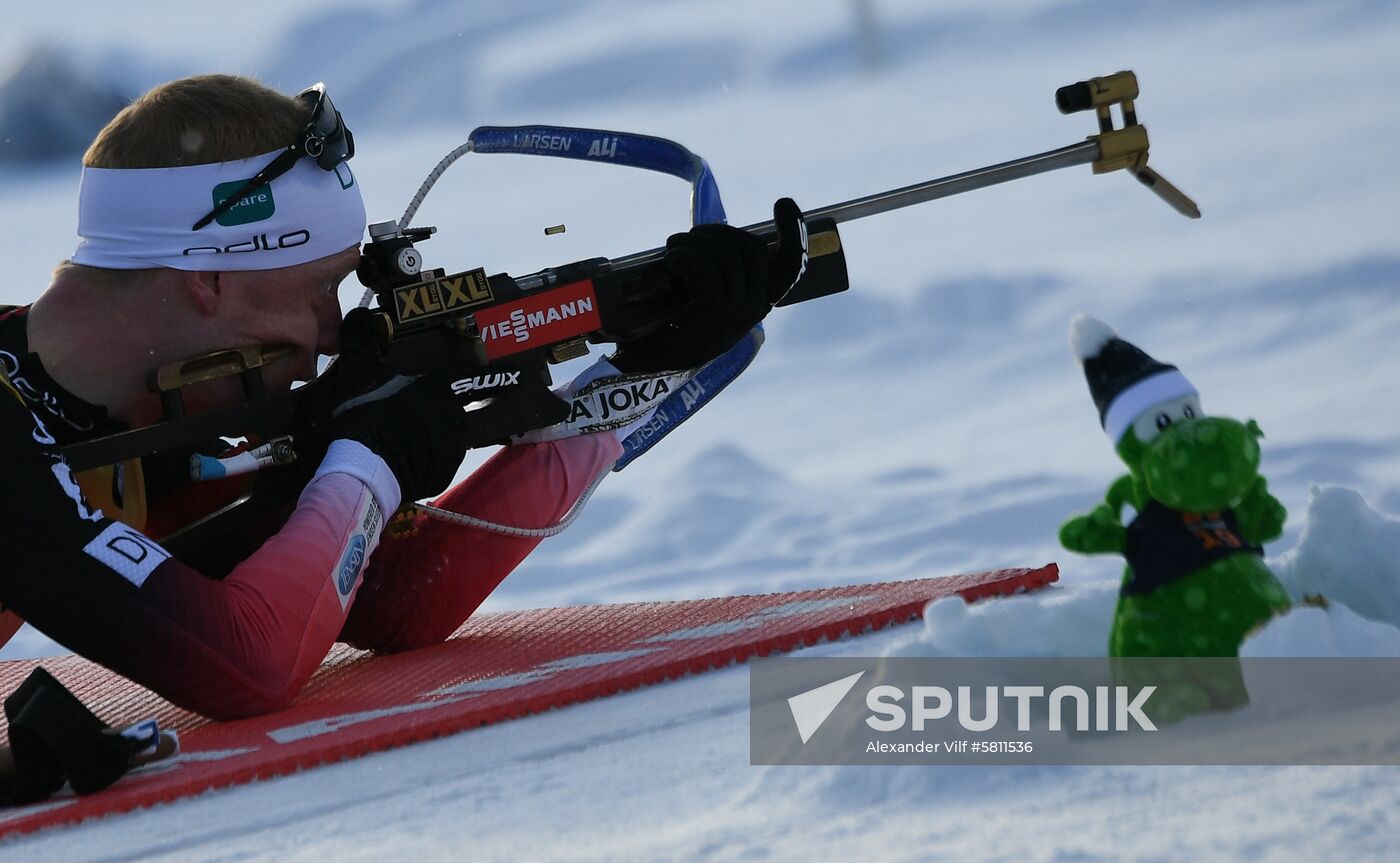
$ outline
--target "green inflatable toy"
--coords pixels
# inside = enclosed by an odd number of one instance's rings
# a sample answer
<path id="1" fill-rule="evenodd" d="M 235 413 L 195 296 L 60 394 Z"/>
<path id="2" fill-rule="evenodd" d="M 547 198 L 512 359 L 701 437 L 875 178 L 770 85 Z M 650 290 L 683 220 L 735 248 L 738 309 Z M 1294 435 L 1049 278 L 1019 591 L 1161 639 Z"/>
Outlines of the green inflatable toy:
<path id="1" fill-rule="evenodd" d="M 1058 536 L 1065 549 L 1085 554 L 1118 553 L 1127 560 L 1109 640 L 1110 657 L 1235 657 L 1243 638 L 1252 630 L 1291 606 L 1285 589 L 1263 563 L 1261 544 L 1279 536 L 1287 513 L 1259 473 L 1261 431 L 1258 424 L 1203 414 L 1197 390 L 1176 367 L 1157 361 L 1094 318 L 1080 315 L 1071 323 L 1070 345 L 1083 368 L 1105 432 L 1130 472 L 1110 484 L 1104 503 L 1063 523 Z M 1126 505 L 1136 513 L 1126 526 L 1121 516 Z"/>

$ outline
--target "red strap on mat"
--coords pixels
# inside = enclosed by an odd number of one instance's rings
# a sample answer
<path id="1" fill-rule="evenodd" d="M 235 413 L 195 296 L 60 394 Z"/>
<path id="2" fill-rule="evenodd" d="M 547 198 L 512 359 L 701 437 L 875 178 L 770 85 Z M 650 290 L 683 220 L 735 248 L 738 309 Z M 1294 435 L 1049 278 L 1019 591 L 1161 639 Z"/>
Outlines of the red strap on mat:
<path id="1" fill-rule="evenodd" d="M 61 795 L 41 804 L 0 812 L 0 837 L 191 796 L 215 788 L 270 777 L 538 712 L 741 661 L 918 619 L 928 601 L 957 593 L 969 600 L 1039 588 L 1059 578 L 1055 564 L 1038 568 L 783 593 L 686 601 L 571 607 L 477 615 L 442 645 L 379 658 L 337 645 L 290 710 L 251 719 L 217 724 L 179 709 L 141 687 L 79 657 L 44 659 L 42 664 L 109 725 L 119 726 L 150 716 L 181 732 L 181 756 L 128 775 L 107 791 L 81 798 Z M 14 690 L 39 660 L 0 662 L 0 694 Z"/>

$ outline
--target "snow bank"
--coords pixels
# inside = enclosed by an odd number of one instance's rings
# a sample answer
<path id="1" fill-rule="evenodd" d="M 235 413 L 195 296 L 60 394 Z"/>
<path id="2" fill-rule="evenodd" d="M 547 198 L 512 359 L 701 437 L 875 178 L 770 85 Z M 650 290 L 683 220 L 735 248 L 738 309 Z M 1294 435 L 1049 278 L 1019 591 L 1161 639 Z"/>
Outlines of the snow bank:
<path id="1" fill-rule="evenodd" d="M 1296 600 L 1308 594 L 1321 594 L 1334 602 L 1340 602 L 1366 618 L 1400 627 L 1400 521 L 1378 513 L 1370 508 L 1359 492 L 1342 486 L 1312 487 L 1304 527 L 1297 546 L 1274 561 L 1274 571 Z"/>
<path id="2" fill-rule="evenodd" d="M 1400 547 L 1400 522 L 1372 510 L 1358 492 L 1345 487 L 1313 487 L 1302 534 L 1297 546 L 1272 563 L 1275 572 L 1297 602 L 1310 595 L 1322 595 L 1328 602 L 1327 608 L 1302 606 L 1275 620 L 1241 646 L 1243 656 L 1400 656 Z"/>
<path id="3" fill-rule="evenodd" d="M 1116 582 L 1101 581 L 1051 588 L 1027 594 L 969 604 L 956 597 L 938 600 L 928 605 L 921 628 L 890 647 L 885 656 L 1011 656 L 1033 657 L 1104 656 L 1117 593 Z"/>
<path id="4" fill-rule="evenodd" d="M 1299 607 L 1276 619 L 1241 645 L 1241 655 L 1245 657 L 1269 657 L 1330 656 L 1337 657 L 1400 656 L 1400 630 L 1387 624 L 1367 619 L 1340 603 L 1333 603 L 1328 607 Z"/>

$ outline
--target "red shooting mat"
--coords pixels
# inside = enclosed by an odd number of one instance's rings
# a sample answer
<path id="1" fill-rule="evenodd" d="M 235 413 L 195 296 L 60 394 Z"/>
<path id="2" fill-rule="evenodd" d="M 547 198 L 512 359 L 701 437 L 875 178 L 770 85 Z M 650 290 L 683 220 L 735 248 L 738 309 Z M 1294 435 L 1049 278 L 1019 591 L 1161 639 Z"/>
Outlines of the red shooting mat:
<path id="1" fill-rule="evenodd" d="M 107 791 L 79 798 L 66 791 L 47 802 L 0 811 L 0 837 L 116 813 L 440 736 L 743 661 L 920 618 L 929 600 L 959 594 L 967 601 L 1039 588 L 1059 578 L 1055 564 L 1035 569 L 1015 569 L 948 577 L 702 600 L 568 607 L 477 615 L 441 645 L 381 658 L 337 644 L 291 709 L 252 719 L 218 723 L 179 709 L 138 685 L 74 655 L 42 660 L 42 664 L 109 725 L 121 726 L 152 715 L 181 733 L 181 755 L 128 775 Z M 0 662 L 0 693 L 12 692 L 40 660 Z"/>

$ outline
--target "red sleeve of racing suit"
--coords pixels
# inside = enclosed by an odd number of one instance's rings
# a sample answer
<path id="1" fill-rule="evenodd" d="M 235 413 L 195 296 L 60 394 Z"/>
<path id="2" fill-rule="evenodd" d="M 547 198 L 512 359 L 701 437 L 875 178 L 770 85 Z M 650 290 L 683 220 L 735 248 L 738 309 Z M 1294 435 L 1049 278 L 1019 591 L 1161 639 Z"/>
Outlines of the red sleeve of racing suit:
<path id="1" fill-rule="evenodd" d="M 319 473 L 304 491 L 287 525 L 221 581 L 207 578 L 174 559 L 153 540 L 89 507 L 41 420 L 16 401 L 0 397 L 0 453 L 6 487 L 0 497 L 0 532 L 9 559 L 0 570 L 0 602 L 61 644 L 148 687 L 181 706 L 218 719 L 265 713 L 286 706 L 316 669 L 341 629 L 365 559 L 372 552 L 382 518 L 369 485 L 346 473 Z"/>
<path id="2" fill-rule="evenodd" d="M 420 515 L 411 533 L 386 535 L 371 563 L 341 639 L 355 646 L 380 652 L 394 652 L 439 643 L 460 626 L 498 585 L 540 542 L 540 538 L 523 538 L 457 525 Z M 560 520 L 600 474 L 611 468 L 623 449 L 612 433 L 603 432 L 548 443 L 508 446 L 434 503 L 440 507 L 494 522 L 527 528 L 544 528 Z"/>

